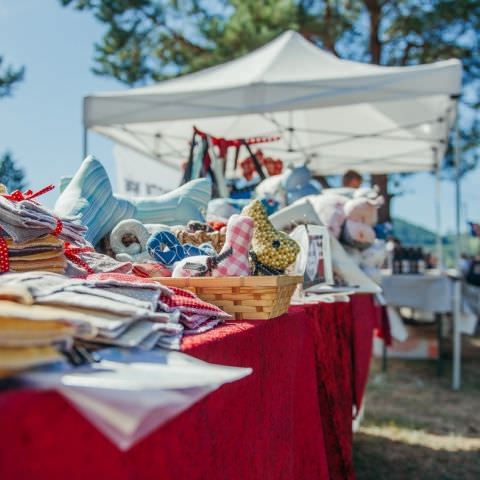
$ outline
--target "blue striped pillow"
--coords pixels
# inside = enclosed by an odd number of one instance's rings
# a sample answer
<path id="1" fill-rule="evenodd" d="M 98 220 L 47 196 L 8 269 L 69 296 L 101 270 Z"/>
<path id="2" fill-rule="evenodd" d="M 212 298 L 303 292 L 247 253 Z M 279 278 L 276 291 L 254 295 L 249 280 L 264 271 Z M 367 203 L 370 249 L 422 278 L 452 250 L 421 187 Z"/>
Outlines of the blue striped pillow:
<path id="1" fill-rule="evenodd" d="M 131 200 L 132 204 L 136 206 L 136 213 L 135 218 L 143 223 L 161 223 L 165 225 L 185 225 L 191 220 L 204 222 L 206 210 L 211 197 L 211 184 L 210 180 L 203 178 L 199 178 L 191 181 L 166 194 L 159 197 L 133 198 Z"/>
<path id="2" fill-rule="evenodd" d="M 186 224 L 189 220 L 203 221 L 207 205 L 211 197 L 211 182 L 204 178 L 194 180 L 168 193 L 158 197 L 138 198 L 127 199 L 113 194 L 108 175 L 102 164 L 92 156 L 87 156 L 80 168 L 62 192 L 55 205 L 55 210 L 60 216 L 73 217 L 78 217 L 81 223 L 89 228 L 85 238 L 95 245 L 121 221 L 125 219 L 134 218 L 144 223 L 160 223 L 166 225 Z"/>
<path id="3" fill-rule="evenodd" d="M 78 217 L 81 223 L 89 228 L 84 237 L 94 245 L 99 242 L 101 238 L 112 230 L 117 223 L 124 219 L 135 217 L 135 206 L 127 200 L 117 198 L 113 195 L 112 188 L 108 175 L 102 164 L 92 156 L 88 156 L 83 162 L 79 169 L 56 201 L 55 210 L 60 216 Z"/>

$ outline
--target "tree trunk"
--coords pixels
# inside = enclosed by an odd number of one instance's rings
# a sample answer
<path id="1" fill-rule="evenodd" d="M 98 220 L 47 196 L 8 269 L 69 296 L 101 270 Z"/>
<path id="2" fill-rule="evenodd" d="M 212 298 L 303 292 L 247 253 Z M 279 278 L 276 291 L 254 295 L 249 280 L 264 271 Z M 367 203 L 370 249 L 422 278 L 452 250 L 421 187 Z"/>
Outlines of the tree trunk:
<path id="1" fill-rule="evenodd" d="M 380 3 L 376 0 L 365 0 L 365 5 L 369 13 L 370 21 L 370 32 L 369 45 L 371 56 L 371 64 L 380 64 L 381 60 L 381 56 L 382 44 L 379 37 L 379 30 L 381 18 L 381 11 L 382 7 Z"/>
<path id="2" fill-rule="evenodd" d="M 382 44 L 379 35 L 382 5 L 378 0 L 363 0 L 369 14 L 370 26 L 369 48 L 370 46 L 371 60 L 371 64 L 380 64 L 381 62 Z M 391 222 L 390 207 L 392 196 L 388 191 L 388 176 L 385 174 L 373 174 L 371 180 L 372 185 L 377 185 L 385 199 L 385 204 L 379 209 L 379 223 Z"/>
<path id="3" fill-rule="evenodd" d="M 379 223 L 391 222 L 390 206 L 392 197 L 394 197 L 388 193 L 388 176 L 385 174 L 373 174 L 371 177 L 371 186 L 377 185 L 379 188 L 381 193 L 384 197 L 385 201 L 384 205 L 380 208 L 378 213 Z"/>

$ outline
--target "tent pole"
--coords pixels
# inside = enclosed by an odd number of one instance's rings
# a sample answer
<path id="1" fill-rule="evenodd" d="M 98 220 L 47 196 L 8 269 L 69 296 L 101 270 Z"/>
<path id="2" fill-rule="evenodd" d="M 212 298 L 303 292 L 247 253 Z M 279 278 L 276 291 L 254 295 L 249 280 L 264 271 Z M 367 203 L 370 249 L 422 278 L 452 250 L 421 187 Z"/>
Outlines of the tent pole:
<path id="1" fill-rule="evenodd" d="M 441 193 L 440 170 L 440 165 L 438 159 L 438 150 L 435 146 L 432 150 L 433 150 L 435 169 L 435 209 L 436 231 L 436 247 L 438 263 L 439 270 L 444 270 L 444 263 L 443 246 L 441 230 Z"/>
<path id="2" fill-rule="evenodd" d="M 242 139 L 242 143 L 246 148 L 249 154 L 252 159 L 255 166 L 257 172 L 263 181 L 266 177 L 261 165 L 256 156 L 245 139 Z"/>
<path id="3" fill-rule="evenodd" d="M 82 148 L 83 158 L 82 156 L 82 161 L 86 158 L 88 150 L 88 127 L 86 122 L 87 114 L 86 116 L 87 104 L 87 98 L 85 97 L 83 98 L 82 109 L 82 119 L 83 131 Z"/>
<path id="4" fill-rule="evenodd" d="M 83 151 L 83 155 L 82 160 L 86 158 L 88 149 L 88 129 L 85 125 L 83 128 L 83 145 L 82 147 Z"/>
<path id="5" fill-rule="evenodd" d="M 453 325 L 453 359 L 452 390 L 459 390 L 461 386 L 461 336 L 460 327 L 461 305 L 461 274 L 459 273 L 454 284 L 454 294 Z M 460 238 L 460 224 L 461 202 L 461 187 L 460 183 L 461 177 L 461 158 L 460 145 L 459 122 L 459 109 L 457 100 L 456 105 L 455 130 L 455 143 L 454 147 L 455 165 L 455 208 L 456 212 L 455 245 L 455 268 L 458 270 L 461 251 Z"/>

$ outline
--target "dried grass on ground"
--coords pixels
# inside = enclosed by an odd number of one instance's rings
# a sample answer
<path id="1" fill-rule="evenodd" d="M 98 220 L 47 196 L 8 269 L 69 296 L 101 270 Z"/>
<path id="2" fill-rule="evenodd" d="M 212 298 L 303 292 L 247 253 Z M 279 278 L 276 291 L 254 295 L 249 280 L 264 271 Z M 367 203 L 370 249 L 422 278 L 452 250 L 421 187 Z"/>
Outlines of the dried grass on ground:
<path id="1" fill-rule="evenodd" d="M 387 374 L 381 374 L 380 361 L 374 360 L 367 390 L 366 413 L 359 432 L 354 435 L 354 455 L 357 480 L 458 480 L 480 480 L 480 338 L 466 337 L 464 341 L 463 372 L 463 389 L 459 392 L 450 391 L 450 354 L 445 362 L 446 367 L 444 377 L 436 377 L 436 362 L 389 360 Z"/>

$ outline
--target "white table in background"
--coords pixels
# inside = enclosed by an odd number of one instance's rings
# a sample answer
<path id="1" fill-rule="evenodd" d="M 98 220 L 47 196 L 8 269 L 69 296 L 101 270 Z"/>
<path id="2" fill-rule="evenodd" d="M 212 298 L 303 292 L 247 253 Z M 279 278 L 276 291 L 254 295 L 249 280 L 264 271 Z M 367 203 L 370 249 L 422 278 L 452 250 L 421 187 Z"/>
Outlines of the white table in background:
<path id="1" fill-rule="evenodd" d="M 461 383 L 461 334 L 460 327 L 461 305 L 461 284 L 460 279 L 456 271 L 441 272 L 434 270 L 423 274 L 402 274 L 394 275 L 389 272 L 382 272 L 382 289 L 387 305 L 397 307 L 407 307 L 440 315 L 452 313 L 453 325 L 453 352 L 452 389 L 459 390 Z"/>

